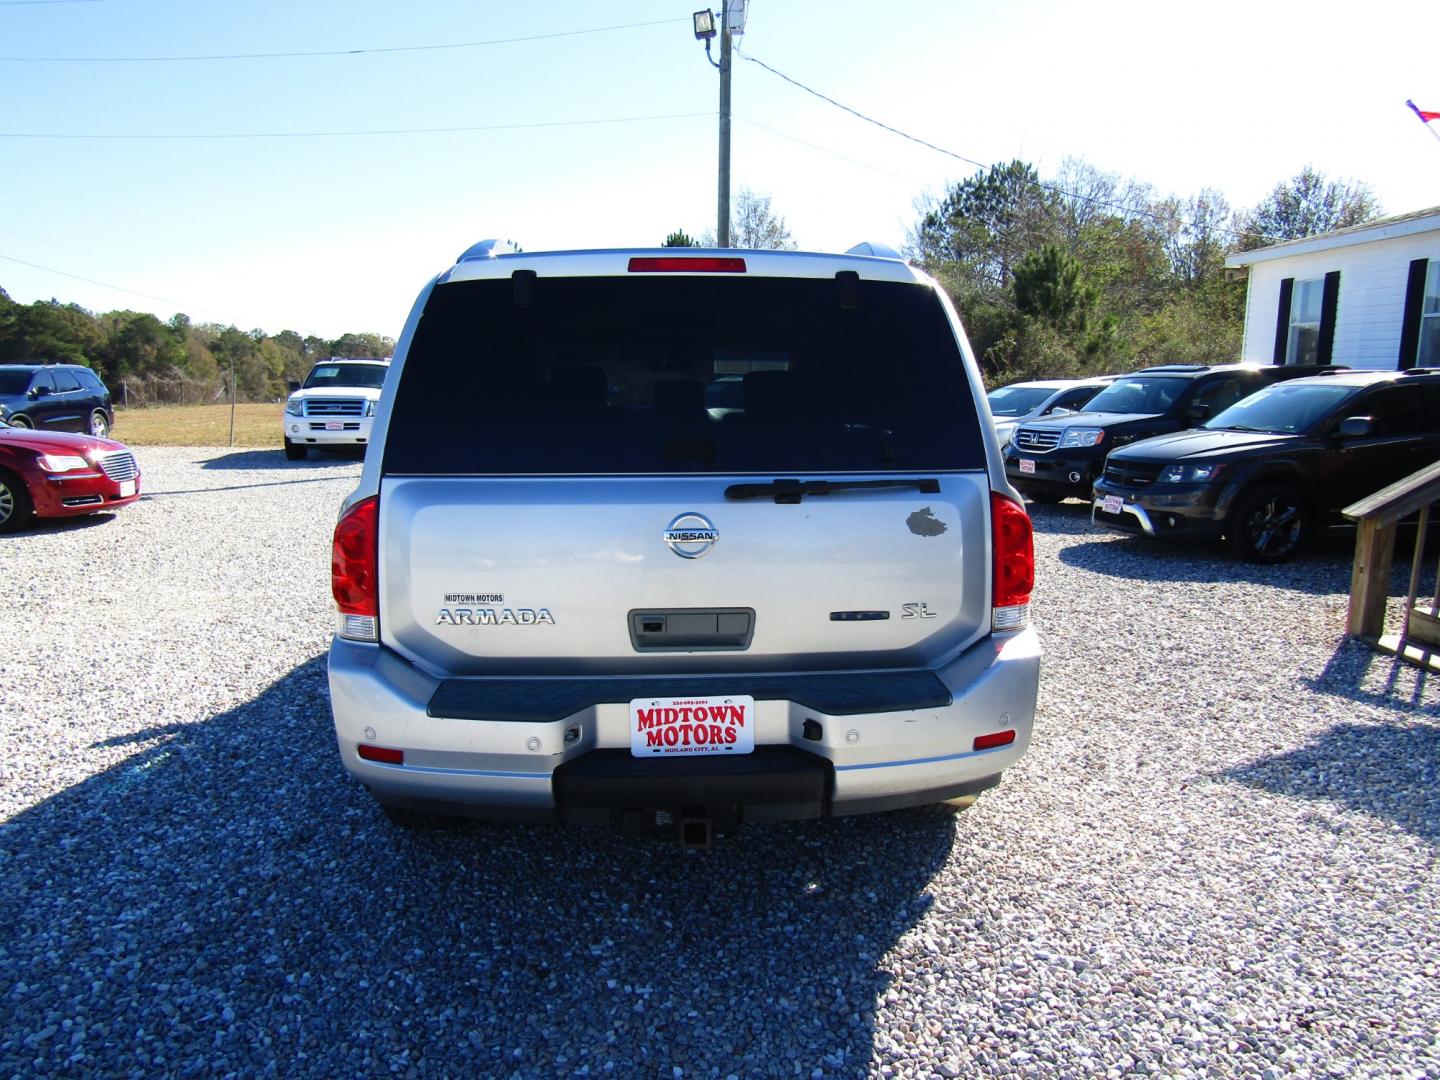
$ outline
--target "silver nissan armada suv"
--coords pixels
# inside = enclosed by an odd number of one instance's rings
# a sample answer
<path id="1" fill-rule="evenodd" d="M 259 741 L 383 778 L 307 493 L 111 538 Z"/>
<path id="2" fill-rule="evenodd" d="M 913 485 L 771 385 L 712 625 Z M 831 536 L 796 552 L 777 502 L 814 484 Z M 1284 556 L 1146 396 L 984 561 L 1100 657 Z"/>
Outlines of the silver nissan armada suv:
<path id="1" fill-rule="evenodd" d="M 1028 617 L 1034 563 L 1030 520 L 1006 479 L 977 367 L 956 314 L 936 283 L 889 252 L 866 245 L 845 254 L 686 249 L 512 253 L 487 240 L 423 288 L 401 335 L 358 488 L 345 502 L 335 531 L 331 577 L 340 620 L 329 656 L 329 686 L 341 759 L 395 821 L 418 825 L 452 816 L 511 817 L 672 831 L 694 846 L 745 821 L 797 819 L 972 801 L 1025 753 L 1033 723 L 1041 651 Z"/>

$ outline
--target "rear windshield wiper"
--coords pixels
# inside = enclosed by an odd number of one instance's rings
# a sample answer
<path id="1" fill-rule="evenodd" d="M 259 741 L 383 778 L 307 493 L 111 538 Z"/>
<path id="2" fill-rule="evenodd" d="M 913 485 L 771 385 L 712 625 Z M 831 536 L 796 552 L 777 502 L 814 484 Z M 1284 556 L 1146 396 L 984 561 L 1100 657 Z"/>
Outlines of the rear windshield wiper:
<path id="1" fill-rule="evenodd" d="M 737 500 L 756 498 L 773 497 L 776 503 L 798 503 L 805 495 L 826 495 L 832 492 L 914 488 L 925 494 L 939 494 L 941 489 L 938 479 L 928 478 L 843 481 L 783 479 L 777 479 L 769 483 L 751 483 L 730 485 L 724 492 L 726 498 Z"/>

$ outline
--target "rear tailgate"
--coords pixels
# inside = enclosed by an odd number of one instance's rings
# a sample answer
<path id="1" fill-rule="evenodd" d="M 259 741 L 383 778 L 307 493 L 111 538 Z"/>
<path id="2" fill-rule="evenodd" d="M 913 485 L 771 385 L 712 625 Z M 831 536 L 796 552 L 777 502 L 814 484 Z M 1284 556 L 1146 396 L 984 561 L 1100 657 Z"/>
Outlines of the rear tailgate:
<path id="1" fill-rule="evenodd" d="M 384 643 L 425 666 L 444 673 L 805 670 L 923 665 L 989 631 L 989 483 L 984 473 L 941 474 L 938 495 L 910 489 L 833 493 L 783 505 L 768 498 L 726 500 L 725 487 L 754 477 L 538 478 L 392 478 L 381 487 L 380 610 Z M 666 526 L 686 515 L 699 515 L 711 522 L 718 537 L 699 557 L 681 557 L 665 541 Z"/>

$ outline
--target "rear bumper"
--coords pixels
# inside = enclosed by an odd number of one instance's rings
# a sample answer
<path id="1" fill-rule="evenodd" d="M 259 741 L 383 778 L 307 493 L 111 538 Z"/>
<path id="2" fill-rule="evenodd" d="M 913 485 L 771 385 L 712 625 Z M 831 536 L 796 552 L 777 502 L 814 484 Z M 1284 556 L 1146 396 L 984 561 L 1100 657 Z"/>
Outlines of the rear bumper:
<path id="1" fill-rule="evenodd" d="M 482 816 L 509 816 L 578 822 L 621 822 L 636 811 L 661 810 L 735 820 L 797 819 L 892 809 L 976 793 L 996 783 L 1002 770 L 1017 762 L 1029 746 L 1042 652 L 1033 629 L 981 642 L 929 676 L 941 683 L 950 701 L 914 708 L 885 709 L 867 701 L 865 712 L 823 711 L 810 702 L 756 697 L 756 752 L 743 758 L 654 760 L 632 758 L 629 749 L 629 686 L 634 680 L 617 679 L 614 700 L 584 703 L 563 717 L 463 718 L 435 709 L 437 690 L 466 680 L 436 680 L 386 648 L 335 639 L 329 656 L 329 678 L 337 741 L 345 768 L 385 803 Z M 361 742 L 404 751 L 404 765 L 381 764 L 358 757 Z M 1010 745 L 976 752 L 975 738 L 1006 729 L 1016 732 Z"/>

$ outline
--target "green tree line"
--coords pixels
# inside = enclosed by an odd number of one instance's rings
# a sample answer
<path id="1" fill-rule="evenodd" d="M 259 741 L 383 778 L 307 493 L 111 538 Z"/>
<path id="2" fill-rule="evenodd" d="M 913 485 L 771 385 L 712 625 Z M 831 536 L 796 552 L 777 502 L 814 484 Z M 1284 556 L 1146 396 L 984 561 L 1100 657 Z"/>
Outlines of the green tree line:
<path id="1" fill-rule="evenodd" d="M 1164 362 L 1209 363 L 1239 359 L 1246 285 L 1225 278 L 1224 254 L 1358 224 L 1379 216 L 1380 206 L 1366 184 L 1329 180 L 1309 166 L 1274 188 L 1258 207 L 1237 211 L 1213 188 L 1183 198 L 1159 195 L 1147 184 L 1068 158 L 1053 177 L 1043 179 L 1031 164 L 1015 159 L 981 170 L 921 204 L 905 254 L 940 280 L 962 315 L 988 383 L 1113 372 Z M 20 305 L 0 289 L 0 362 L 75 362 L 98 370 L 118 400 L 136 404 L 217 400 L 229 395 L 232 370 L 239 399 L 259 402 L 283 397 L 288 380 L 301 379 L 315 361 L 331 356 L 389 356 L 395 341 L 372 333 L 348 333 L 332 340 L 285 330 L 273 335 L 173 316 L 167 321 L 135 310 L 97 313 L 55 299 Z M 734 211 L 735 246 L 794 248 L 790 232 L 766 197 L 742 188 Z M 667 246 L 692 246 L 692 237 L 679 230 L 666 238 Z"/>
<path id="2" fill-rule="evenodd" d="M 1150 186 L 1069 158 L 1052 178 L 1042 178 L 1031 164 L 1017 160 L 999 163 L 949 187 L 943 195 L 922 204 L 920 221 L 911 229 L 906 254 L 940 280 L 960 311 L 988 383 L 996 385 L 1022 378 L 1063 377 L 1125 371 L 1152 364 L 1232 362 L 1240 358 L 1245 298 L 1244 280 L 1227 280 L 1223 265 L 1226 254 L 1363 223 L 1380 215 L 1379 204 L 1366 184 L 1329 180 L 1309 166 L 1281 183 L 1254 209 L 1234 210 L 1219 192 L 1208 188 L 1186 198 L 1157 195 Z"/>
<path id="3" fill-rule="evenodd" d="M 285 395 L 288 381 L 303 378 L 315 361 L 332 356 L 390 356 L 395 341 L 375 333 L 347 333 L 334 340 L 285 330 L 273 335 L 210 323 L 194 323 L 183 313 L 162 321 L 152 314 L 125 310 L 96 314 L 80 306 L 53 299 L 26 304 L 16 303 L 0 288 L 0 363 L 79 363 L 99 371 L 118 403 L 141 404 L 228 400 L 232 370 L 238 399 L 245 401 L 270 401 Z"/>

